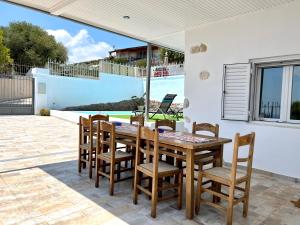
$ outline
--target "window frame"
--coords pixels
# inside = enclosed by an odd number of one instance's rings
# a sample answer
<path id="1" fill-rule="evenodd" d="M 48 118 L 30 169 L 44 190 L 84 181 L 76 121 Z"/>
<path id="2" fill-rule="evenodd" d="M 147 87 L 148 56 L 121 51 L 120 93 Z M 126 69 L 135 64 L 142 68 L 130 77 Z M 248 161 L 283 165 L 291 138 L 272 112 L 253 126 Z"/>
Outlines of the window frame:
<path id="1" fill-rule="evenodd" d="M 294 120 L 290 119 L 292 95 L 292 90 L 293 74 L 294 66 L 300 66 L 300 55 L 291 55 L 293 56 L 274 57 L 270 58 L 258 59 L 253 59 L 249 61 L 252 65 L 254 75 L 252 80 L 253 86 L 251 89 L 252 93 L 251 95 L 252 107 L 251 109 L 252 113 L 252 120 L 255 121 L 271 122 L 300 124 L 300 120 Z M 283 69 L 282 80 L 280 114 L 280 119 L 264 118 L 259 116 L 260 105 L 261 87 L 261 77 L 263 68 L 270 68 L 273 67 L 282 67 Z"/>

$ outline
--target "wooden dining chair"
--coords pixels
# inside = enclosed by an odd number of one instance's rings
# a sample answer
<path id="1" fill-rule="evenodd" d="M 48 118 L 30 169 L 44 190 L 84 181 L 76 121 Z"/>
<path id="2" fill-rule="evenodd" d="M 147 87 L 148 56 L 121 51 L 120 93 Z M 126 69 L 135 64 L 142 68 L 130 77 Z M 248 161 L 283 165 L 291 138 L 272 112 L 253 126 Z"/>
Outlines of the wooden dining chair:
<path id="1" fill-rule="evenodd" d="M 177 208 L 181 210 L 182 204 L 182 171 L 178 168 L 172 165 L 159 161 L 159 134 L 158 129 L 152 130 L 148 128 L 144 127 L 139 127 L 137 134 L 135 171 L 134 180 L 133 203 L 138 204 L 138 195 L 140 191 L 151 197 L 151 216 L 155 218 L 157 205 L 158 200 L 165 200 L 173 198 L 177 198 Z M 158 179 L 171 176 L 175 176 L 178 179 L 174 179 L 174 184 L 169 183 L 160 187 L 158 185 Z M 168 189 L 174 189 L 178 191 L 174 194 L 170 195 L 159 198 L 158 193 L 160 191 L 170 190 Z M 150 189 L 144 185 L 142 185 L 143 175 L 150 179 L 149 186 L 151 185 Z M 147 157 L 147 161 L 148 162 L 144 163 L 144 153 Z"/>
<path id="2" fill-rule="evenodd" d="M 199 214 L 200 204 L 206 204 L 214 207 L 219 209 L 223 211 L 227 214 L 227 225 L 231 225 L 233 217 L 233 206 L 238 203 L 243 202 L 243 216 L 246 218 L 248 211 L 250 184 L 252 169 L 253 156 L 254 148 L 255 134 L 253 131 L 252 133 L 242 136 L 238 133 L 235 135 L 235 139 L 234 143 L 232 164 L 231 168 L 219 167 L 215 167 L 199 172 L 198 177 L 196 200 L 196 214 Z M 212 195 L 225 200 L 228 201 L 227 208 L 217 203 L 202 199 L 202 194 L 206 192 Z M 215 190 L 211 187 L 205 189 L 202 183 L 204 178 L 211 180 L 221 185 L 220 191 Z M 238 163 L 246 163 L 246 171 L 237 171 Z M 239 155 L 242 151 L 246 151 L 248 157 L 239 157 Z M 228 187 L 228 194 L 222 192 L 222 186 Z M 236 189 L 244 194 L 240 196 L 235 195 Z"/>
<path id="3" fill-rule="evenodd" d="M 81 172 L 82 165 L 85 169 L 87 163 L 88 164 L 89 172 L 89 178 L 92 178 L 93 168 L 95 168 L 96 145 L 96 139 L 97 131 L 95 122 L 100 121 L 109 121 L 109 116 L 103 115 L 97 114 L 99 115 L 89 115 L 89 118 L 87 119 L 83 117 L 80 117 L 79 122 L 79 137 L 80 135 L 79 141 L 80 139 L 79 148 L 79 172 Z"/>
<path id="4" fill-rule="evenodd" d="M 120 143 L 126 146 L 127 151 L 133 150 L 130 148 L 135 147 L 136 143 L 136 142 L 131 139 L 125 138 L 118 138 L 118 143 Z M 137 115 L 135 116 L 130 116 L 130 124 L 133 125 L 144 126 L 144 116 L 142 115 Z"/>
<path id="5" fill-rule="evenodd" d="M 130 152 L 134 151 L 136 144 L 135 140 L 127 138 L 118 138 L 118 143 L 119 143 L 125 146 L 126 150 L 126 152 Z M 135 116 L 131 115 L 130 118 L 130 123 L 131 125 L 144 126 L 144 116 L 142 115 L 137 115 Z M 125 167 L 128 167 L 128 161 L 125 162 Z M 124 147 L 119 147 L 122 148 Z"/>
<path id="6" fill-rule="evenodd" d="M 121 179 L 121 177 L 117 177 L 115 180 L 115 174 L 120 174 L 124 172 L 131 171 L 134 175 L 134 168 L 117 168 L 116 170 L 116 166 L 120 165 L 124 161 L 134 160 L 134 156 L 130 153 L 122 151 L 116 151 L 116 143 L 115 124 L 103 121 L 99 121 L 97 125 L 97 139 L 96 164 L 96 179 L 95 186 L 99 188 L 99 179 L 101 175 L 108 178 L 110 183 L 109 190 L 110 195 L 114 195 L 114 183 L 128 179 L 132 178 L 133 176 L 126 177 Z M 109 172 L 106 172 L 104 166 L 103 168 L 103 163 L 106 163 L 110 168 Z"/>
<path id="7" fill-rule="evenodd" d="M 96 123 L 99 121 L 109 121 L 109 115 L 104 115 L 98 114 L 96 115 L 90 115 L 89 117 L 91 124 L 94 124 L 95 136 L 97 136 L 97 130 Z"/>
<path id="8" fill-rule="evenodd" d="M 144 117 L 145 116 L 141 115 L 132 116 L 134 115 L 130 116 L 130 124 L 135 124 L 140 126 L 144 126 Z"/>
<path id="9" fill-rule="evenodd" d="M 208 150 L 200 152 L 195 155 L 195 165 L 198 166 L 198 168 L 195 167 L 195 171 L 203 170 L 205 165 L 211 164 L 213 167 L 215 162 L 215 157 L 216 151 L 208 149 Z M 214 137 L 218 138 L 219 136 L 219 125 L 217 124 L 214 125 L 209 123 L 201 123 L 197 124 L 196 122 L 193 122 L 192 131 L 193 134 L 200 134 L 211 135 Z M 202 165 L 202 167 L 200 169 L 198 165 Z M 198 162 L 201 161 L 201 164 Z"/>
<path id="10" fill-rule="evenodd" d="M 91 177 L 92 170 L 92 166 L 93 154 L 95 153 L 96 149 L 96 143 L 94 139 L 93 138 L 93 134 L 94 130 L 92 129 L 91 128 L 90 119 L 85 118 L 81 116 L 79 118 L 79 149 L 78 154 L 79 152 L 78 161 L 78 172 L 81 173 L 83 167 L 85 169 L 87 164 L 89 168 L 89 176 Z"/>
<path id="11" fill-rule="evenodd" d="M 155 128 L 157 129 L 161 129 L 175 131 L 176 129 L 176 121 L 174 120 L 162 119 L 164 120 L 156 120 L 155 123 Z M 166 162 L 170 164 L 174 164 L 174 158 L 169 156 L 166 156 Z M 159 159 L 162 160 L 162 156 L 160 153 Z"/>

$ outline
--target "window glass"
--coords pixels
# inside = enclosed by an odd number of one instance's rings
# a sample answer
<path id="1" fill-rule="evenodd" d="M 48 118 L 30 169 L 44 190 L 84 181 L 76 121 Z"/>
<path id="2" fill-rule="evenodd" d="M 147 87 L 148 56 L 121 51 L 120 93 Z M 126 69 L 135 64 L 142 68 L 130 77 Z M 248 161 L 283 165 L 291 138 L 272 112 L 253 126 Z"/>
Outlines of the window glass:
<path id="1" fill-rule="evenodd" d="M 264 118 L 280 119 L 280 113 L 281 95 L 282 87 L 283 71 L 283 67 L 273 67 L 269 68 L 262 68 L 261 79 L 260 102 L 259 113 L 259 117 Z"/>
<path id="2" fill-rule="evenodd" d="M 295 120 L 300 120 L 300 66 L 294 66 L 293 70 L 292 85 L 291 104 L 291 108 L 290 119 Z"/>

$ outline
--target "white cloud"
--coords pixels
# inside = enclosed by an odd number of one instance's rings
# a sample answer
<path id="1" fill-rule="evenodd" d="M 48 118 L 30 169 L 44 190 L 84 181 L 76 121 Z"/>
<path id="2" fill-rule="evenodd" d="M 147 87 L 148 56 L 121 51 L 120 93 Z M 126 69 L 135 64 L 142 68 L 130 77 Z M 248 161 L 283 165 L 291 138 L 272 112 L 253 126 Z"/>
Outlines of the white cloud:
<path id="1" fill-rule="evenodd" d="M 112 46 L 105 42 L 96 42 L 89 34 L 87 30 L 83 29 L 73 36 L 67 31 L 63 29 L 59 29 L 57 30 L 46 30 L 48 34 L 53 35 L 56 40 L 61 43 L 67 48 L 68 52 L 69 61 L 70 63 L 86 61 L 96 59 L 102 58 L 108 56 L 109 51 L 113 50 Z"/>

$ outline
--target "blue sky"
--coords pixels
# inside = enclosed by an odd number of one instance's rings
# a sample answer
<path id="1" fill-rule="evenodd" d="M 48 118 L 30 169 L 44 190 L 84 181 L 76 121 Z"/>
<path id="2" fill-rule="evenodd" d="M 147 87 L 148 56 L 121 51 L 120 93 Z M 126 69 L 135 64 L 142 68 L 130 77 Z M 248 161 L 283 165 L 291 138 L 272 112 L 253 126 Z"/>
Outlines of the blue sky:
<path id="1" fill-rule="evenodd" d="M 19 21 L 26 21 L 39 26 L 46 30 L 58 40 L 64 44 L 68 49 L 69 59 L 70 62 L 83 61 L 97 58 L 101 58 L 107 55 L 109 50 L 116 48 L 123 48 L 144 45 L 145 43 L 128 38 L 98 29 L 90 27 L 85 25 L 42 13 L 22 7 L 3 2 L 0 1 L 0 26 L 7 26 L 10 22 Z"/>

